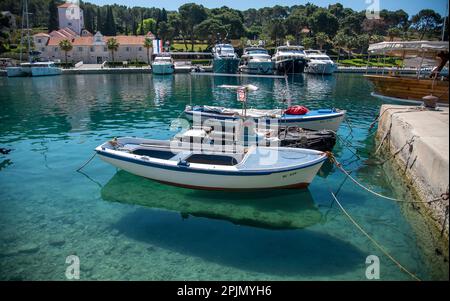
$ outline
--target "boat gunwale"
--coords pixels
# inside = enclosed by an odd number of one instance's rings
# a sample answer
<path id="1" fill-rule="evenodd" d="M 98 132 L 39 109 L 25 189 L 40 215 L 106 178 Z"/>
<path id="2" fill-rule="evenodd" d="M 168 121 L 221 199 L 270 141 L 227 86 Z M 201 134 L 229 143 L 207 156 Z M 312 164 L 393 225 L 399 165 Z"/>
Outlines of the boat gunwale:
<path id="1" fill-rule="evenodd" d="M 244 163 L 250 152 L 248 152 L 242 160 L 237 164 L 233 166 L 227 166 L 193 163 L 188 166 L 181 166 L 175 161 L 166 160 L 145 156 L 141 156 L 123 152 L 104 147 L 107 142 L 95 148 L 96 153 L 102 156 L 109 157 L 118 160 L 126 161 L 131 163 L 169 170 L 186 172 L 201 173 L 219 175 L 227 175 L 234 176 L 238 175 L 245 176 L 267 175 L 277 173 L 298 170 L 313 166 L 321 163 L 327 159 L 327 153 L 308 149 L 304 149 L 311 153 L 317 153 L 318 157 L 315 159 L 293 166 L 281 167 L 262 170 L 248 169 L 245 170 L 236 168 L 240 165 Z M 300 149 L 289 149 L 290 151 L 299 152 Z M 152 161 L 143 160 L 142 157 L 153 159 Z M 201 166 L 215 166 L 212 168 L 205 168 Z"/>

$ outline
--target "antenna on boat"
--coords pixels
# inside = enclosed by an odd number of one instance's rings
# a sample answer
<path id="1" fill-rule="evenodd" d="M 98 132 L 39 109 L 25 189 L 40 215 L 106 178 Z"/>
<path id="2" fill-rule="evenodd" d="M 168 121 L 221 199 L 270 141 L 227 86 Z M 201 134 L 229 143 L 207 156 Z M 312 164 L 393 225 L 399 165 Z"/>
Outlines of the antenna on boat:
<path id="1" fill-rule="evenodd" d="M 237 91 L 237 100 L 242 103 L 242 114 L 245 118 L 246 116 L 246 108 L 247 98 L 248 92 L 253 91 L 255 91 L 259 89 L 257 86 L 249 84 L 245 85 L 221 85 L 218 87 L 228 89 L 232 89 Z"/>

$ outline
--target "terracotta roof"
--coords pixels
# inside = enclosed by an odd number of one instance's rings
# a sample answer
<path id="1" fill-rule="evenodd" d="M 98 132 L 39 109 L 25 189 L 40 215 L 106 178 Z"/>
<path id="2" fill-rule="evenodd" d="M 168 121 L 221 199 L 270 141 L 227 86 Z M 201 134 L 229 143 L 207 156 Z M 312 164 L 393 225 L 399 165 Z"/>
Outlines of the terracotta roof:
<path id="1" fill-rule="evenodd" d="M 33 36 L 41 36 L 50 37 L 50 35 L 46 33 L 41 32 L 41 33 L 34 34 Z"/>
<path id="2" fill-rule="evenodd" d="M 145 41 L 146 36 L 132 36 L 118 35 L 120 36 L 110 37 L 104 36 L 104 41 L 106 41 L 110 38 L 115 38 L 119 44 L 128 45 L 143 45 Z"/>
<path id="3" fill-rule="evenodd" d="M 89 46 L 93 45 L 93 37 L 77 37 L 73 39 L 72 44 L 74 46 Z"/>
<path id="4" fill-rule="evenodd" d="M 75 4 L 71 3 L 67 2 L 69 3 L 65 3 L 58 6 L 58 8 L 67 8 L 73 6 L 75 6 Z"/>
<path id="5" fill-rule="evenodd" d="M 58 46 L 60 41 L 64 40 L 67 38 L 63 38 L 57 37 L 59 38 L 51 37 L 48 42 L 47 45 L 48 46 Z M 69 40 L 70 42 L 70 39 Z"/>

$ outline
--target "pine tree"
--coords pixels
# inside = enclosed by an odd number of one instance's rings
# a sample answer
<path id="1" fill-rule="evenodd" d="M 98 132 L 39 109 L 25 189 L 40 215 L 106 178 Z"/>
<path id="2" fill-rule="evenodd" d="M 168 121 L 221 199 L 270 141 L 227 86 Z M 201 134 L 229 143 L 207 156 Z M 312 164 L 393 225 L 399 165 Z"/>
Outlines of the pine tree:
<path id="1" fill-rule="evenodd" d="M 141 13 L 141 23 L 139 35 L 144 35 L 144 26 L 143 17 Z"/>
<path id="2" fill-rule="evenodd" d="M 58 11 L 57 6 L 55 2 L 55 0 L 50 0 L 48 6 L 49 13 L 48 26 L 48 32 L 50 32 L 54 30 L 57 30 L 59 26 L 58 21 Z"/>
<path id="3" fill-rule="evenodd" d="M 99 31 L 103 33 L 104 29 L 103 26 L 103 22 L 101 16 L 101 12 L 100 7 L 97 8 L 96 25 L 96 31 Z"/>
<path id="4" fill-rule="evenodd" d="M 167 13 L 165 9 L 163 8 L 161 12 L 160 20 L 158 21 L 163 22 L 167 22 L 168 20 Z"/>
<path id="5" fill-rule="evenodd" d="M 105 35 L 114 36 L 116 35 L 116 27 L 114 18 L 112 8 L 111 6 L 107 6 L 107 11 L 104 28 L 104 33 Z"/>

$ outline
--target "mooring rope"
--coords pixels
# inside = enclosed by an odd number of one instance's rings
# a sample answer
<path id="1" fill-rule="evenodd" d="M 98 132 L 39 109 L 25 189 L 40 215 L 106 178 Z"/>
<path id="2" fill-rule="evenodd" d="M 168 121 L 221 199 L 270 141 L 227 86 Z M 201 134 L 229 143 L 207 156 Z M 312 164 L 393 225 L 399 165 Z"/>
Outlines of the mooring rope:
<path id="1" fill-rule="evenodd" d="M 367 233 L 345 209 L 331 190 L 329 187 L 329 189 L 331 194 L 334 200 L 344 214 L 360 232 L 366 236 L 377 248 L 395 264 L 403 271 L 413 278 L 413 279 L 417 281 L 421 281 L 421 279 L 411 272 L 406 268 L 397 260 L 385 250 L 385 248 L 374 239 L 371 235 Z"/>
<path id="2" fill-rule="evenodd" d="M 404 203 L 418 203 L 425 204 L 425 203 L 429 204 L 435 202 L 448 200 L 448 192 L 444 193 L 443 193 L 438 197 L 432 200 L 428 201 L 412 201 L 402 200 L 386 196 L 376 192 L 365 186 L 358 181 L 353 177 L 343 168 L 341 163 L 337 161 L 333 154 L 332 153 L 328 153 L 328 155 L 332 163 L 334 163 L 339 170 L 341 171 L 348 177 L 356 184 L 363 189 L 381 198 L 387 199 L 392 201 Z"/>
<path id="3" fill-rule="evenodd" d="M 90 158 L 90 159 L 85 162 L 81 167 L 76 170 L 78 172 L 82 169 L 89 163 L 91 162 L 94 157 L 95 157 L 97 153 L 95 151 L 94 153 Z"/>

